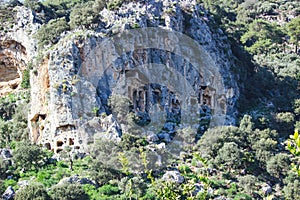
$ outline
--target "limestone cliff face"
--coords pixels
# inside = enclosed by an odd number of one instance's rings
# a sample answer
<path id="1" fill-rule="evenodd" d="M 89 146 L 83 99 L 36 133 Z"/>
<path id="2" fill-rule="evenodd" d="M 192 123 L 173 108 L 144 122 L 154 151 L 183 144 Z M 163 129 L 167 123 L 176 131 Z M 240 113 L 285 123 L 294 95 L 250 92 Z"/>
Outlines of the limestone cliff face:
<path id="1" fill-rule="evenodd" d="M 182 128 L 192 124 L 200 133 L 204 130 L 202 121 L 210 121 L 216 124 L 224 123 L 235 124 L 235 105 L 239 95 L 239 90 L 230 69 L 233 64 L 231 51 L 226 37 L 221 30 L 211 30 L 208 24 L 212 20 L 206 12 L 192 0 L 180 1 L 176 3 L 166 0 L 123 5 L 119 11 L 102 10 L 101 15 L 102 22 L 97 32 L 87 31 L 79 37 L 77 31 L 66 34 L 56 45 L 46 52 L 43 60 L 35 73 L 31 71 L 31 106 L 29 117 L 32 141 L 43 144 L 48 148 L 58 152 L 62 150 L 65 145 L 70 145 L 76 149 L 84 149 L 88 143 L 99 137 L 105 137 L 116 140 L 120 139 L 121 134 L 131 130 L 128 126 L 120 121 L 118 115 L 114 115 L 108 104 L 108 100 L 111 95 L 120 94 L 128 97 L 132 104 L 131 110 L 137 115 L 142 123 L 151 125 L 139 127 L 141 133 L 150 140 L 170 142 Z M 36 55 L 34 41 L 27 34 L 28 39 L 31 43 L 19 41 L 19 35 L 9 36 L 19 44 L 23 46 L 22 55 L 19 59 L 26 63 L 32 57 Z M 19 79 L 21 75 L 11 74 L 9 80 Z"/>
<path id="2" fill-rule="evenodd" d="M 22 79 L 22 72 L 26 69 L 28 64 L 32 58 L 37 54 L 34 40 L 32 37 L 40 25 L 35 22 L 34 15 L 31 10 L 19 6 L 10 11 L 14 16 L 14 21 L 9 25 L 3 24 L 4 28 L 6 25 L 10 30 L 6 33 L 0 32 L 0 75 L 1 73 L 0 82 L 0 96 L 5 95 L 11 92 L 20 87 L 20 83 Z"/>

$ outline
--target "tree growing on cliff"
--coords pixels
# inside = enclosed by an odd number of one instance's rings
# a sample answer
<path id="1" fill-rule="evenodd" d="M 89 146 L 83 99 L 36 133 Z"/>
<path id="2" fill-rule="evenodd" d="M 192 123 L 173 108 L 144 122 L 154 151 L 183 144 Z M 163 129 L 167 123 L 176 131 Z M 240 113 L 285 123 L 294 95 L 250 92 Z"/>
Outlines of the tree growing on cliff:
<path id="1" fill-rule="evenodd" d="M 53 44 L 57 43 L 59 39 L 60 34 L 61 34 L 65 31 L 69 30 L 69 26 L 64 17 L 63 18 L 59 18 L 54 20 L 50 20 L 47 24 L 43 24 L 42 26 L 37 32 L 35 36 L 38 41 L 39 46 L 42 47 L 46 45 Z"/>
<path id="2" fill-rule="evenodd" d="M 92 2 L 85 2 L 87 3 L 75 5 L 75 8 L 73 8 L 70 14 L 70 25 L 72 29 L 78 28 L 90 28 L 92 24 L 96 22 L 98 18 L 99 14 L 93 11 L 95 10 L 94 3 Z"/>
<path id="3" fill-rule="evenodd" d="M 29 8 L 34 11 L 40 11 L 41 7 L 41 4 L 39 0 L 24 0 L 23 5 Z"/>

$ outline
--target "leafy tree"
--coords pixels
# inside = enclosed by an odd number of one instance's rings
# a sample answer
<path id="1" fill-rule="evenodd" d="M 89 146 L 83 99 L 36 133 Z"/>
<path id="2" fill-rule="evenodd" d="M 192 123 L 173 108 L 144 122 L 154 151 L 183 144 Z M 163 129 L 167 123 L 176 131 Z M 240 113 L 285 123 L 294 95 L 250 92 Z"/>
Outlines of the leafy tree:
<path id="1" fill-rule="evenodd" d="M 100 185 L 102 185 L 106 183 L 110 180 L 121 177 L 122 173 L 119 171 L 122 167 L 119 161 L 119 157 L 118 156 L 121 151 L 121 150 L 113 141 L 103 138 L 96 140 L 94 144 L 91 147 L 90 152 L 92 157 L 94 158 L 91 163 L 92 175 Z"/>
<path id="2" fill-rule="evenodd" d="M 88 200 L 89 198 L 82 186 L 78 184 L 60 184 L 55 186 L 51 189 L 50 194 L 51 195 L 53 200 Z"/>
<path id="3" fill-rule="evenodd" d="M 254 127 L 254 123 L 252 121 L 252 117 L 249 115 L 244 115 L 240 123 L 239 129 L 244 132 L 249 133 L 251 133 Z"/>
<path id="4" fill-rule="evenodd" d="M 72 148 L 70 146 L 66 146 L 62 152 L 60 152 L 60 157 L 64 160 L 68 161 L 69 165 L 69 168 L 72 172 L 73 170 L 74 154 L 73 155 Z"/>
<path id="5" fill-rule="evenodd" d="M 16 148 L 13 152 L 13 159 L 16 166 L 22 168 L 26 170 L 31 170 L 32 168 L 36 169 L 40 167 L 44 164 L 44 160 L 47 159 L 47 154 L 43 149 L 36 145 L 33 145 L 27 142 L 21 142 L 17 144 Z"/>
<path id="6" fill-rule="evenodd" d="M 300 138 L 298 130 L 295 130 L 295 131 L 294 135 L 290 135 L 290 139 L 287 142 L 287 148 L 293 155 L 295 160 L 292 164 L 292 167 L 294 171 L 296 171 L 300 178 L 300 159 L 299 161 L 300 155 Z"/>
<path id="7" fill-rule="evenodd" d="M 41 184 L 33 183 L 35 184 L 30 184 L 23 187 L 18 190 L 14 198 L 16 200 L 49 200 L 51 199 L 47 193 L 46 190 L 42 184 Z"/>
<path id="8" fill-rule="evenodd" d="M 238 178 L 238 182 L 240 187 L 242 187 L 247 194 L 251 195 L 253 195 L 251 194 L 257 190 L 257 186 L 256 185 L 258 181 L 258 180 L 255 176 L 251 175 L 244 175 L 246 176 L 242 176 Z"/>
<path id="9" fill-rule="evenodd" d="M 286 199 L 298 199 L 300 198 L 300 194 L 299 190 L 300 186 L 300 181 L 298 180 L 293 181 L 295 182 L 289 182 L 284 188 L 284 195 Z"/>
<path id="10" fill-rule="evenodd" d="M 230 168 L 232 167 L 235 168 L 239 168 L 241 164 L 242 159 L 242 155 L 241 151 L 236 143 L 232 142 L 227 142 L 229 143 L 224 143 L 223 147 L 218 151 L 218 155 L 215 160 L 217 164 L 218 163 L 223 164 Z"/>
<path id="11" fill-rule="evenodd" d="M 278 178 L 281 178 L 286 175 L 289 170 L 290 164 L 290 160 L 288 155 L 284 153 L 279 153 L 274 156 L 269 160 L 267 162 L 267 172 L 274 176 Z"/>
<path id="12" fill-rule="evenodd" d="M 255 150 L 255 154 L 258 161 L 260 161 L 261 166 L 265 166 L 266 163 L 269 159 L 271 157 L 274 155 L 274 150 L 275 150 L 277 145 L 277 141 L 273 140 L 270 138 L 266 139 L 262 138 L 253 145 L 253 149 Z"/>
<path id="13" fill-rule="evenodd" d="M 248 31 L 241 37 L 241 42 L 247 46 L 247 48 L 246 48 L 250 53 L 257 54 L 265 53 L 270 50 L 274 43 L 278 43 L 278 44 L 282 43 L 282 38 L 284 34 L 276 24 L 272 24 L 266 21 L 259 19 L 258 20 L 254 20 L 248 27 Z"/>
<path id="14" fill-rule="evenodd" d="M 255 18 L 256 14 L 255 1 L 245 1 L 245 2 L 239 5 L 236 12 L 237 12 L 237 20 L 238 22 L 247 23 L 251 23 Z"/>
<path id="15" fill-rule="evenodd" d="M 295 116 L 293 113 L 289 112 L 281 112 L 276 115 L 276 120 L 278 124 L 278 130 L 282 132 L 287 133 L 288 136 L 289 134 L 289 133 L 293 131 L 294 128 Z"/>
<path id="16" fill-rule="evenodd" d="M 74 29 L 78 27 L 81 28 L 86 28 L 90 27 L 93 23 L 97 22 L 98 16 L 98 14 L 94 12 L 94 3 L 92 2 L 87 2 L 85 3 L 76 5 L 72 10 L 70 14 L 70 25 L 72 29 Z M 100 9 L 99 7 L 98 9 Z"/>
<path id="17" fill-rule="evenodd" d="M 225 142 L 235 142 L 237 138 L 238 139 L 237 135 L 240 135 L 240 130 L 236 127 L 229 127 L 223 126 L 225 127 L 218 127 L 210 129 L 207 130 L 198 142 L 197 145 L 194 149 L 195 150 L 199 150 L 197 151 L 201 152 L 203 158 L 210 158 L 208 159 L 214 158 L 218 155 L 218 151 L 222 148 Z"/>
<path id="18" fill-rule="evenodd" d="M 24 0 L 23 5 L 31 9 L 31 10 L 39 12 L 41 9 L 41 4 L 39 0 Z"/>
<path id="19" fill-rule="evenodd" d="M 157 196 L 160 199 L 179 199 L 181 198 L 181 195 L 179 190 L 175 183 L 170 181 L 164 181 L 160 180 L 156 182 L 155 189 Z"/>
<path id="20" fill-rule="evenodd" d="M 295 53 L 298 53 L 298 47 L 300 39 L 300 18 L 299 16 L 295 18 L 290 21 L 287 25 L 287 32 L 290 37 L 290 41 L 295 45 Z"/>
<path id="21" fill-rule="evenodd" d="M 132 109 L 132 105 L 130 100 L 128 97 L 120 95 L 111 95 L 108 102 L 108 106 L 109 106 L 112 112 L 118 119 L 123 119 L 123 121 Z"/>
<path id="22" fill-rule="evenodd" d="M 109 195 L 109 196 L 118 194 L 120 193 L 120 189 L 116 186 L 109 184 L 105 184 L 107 185 L 104 185 L 98 189 L 99 194 L 104 195 Z"/>
<path id="23" fill-rule="evenodd" d="M 26 139 L 28 136 L 28 131 L 27 114 L 28 106 L 26 102 L 24 100 L 22 103 L 18 101 L 19 97 L 16 95 L 12 94 L 4 98 L 0 99 L 0 147 L 7 147 L 14 141 L 20 141 Z"/>

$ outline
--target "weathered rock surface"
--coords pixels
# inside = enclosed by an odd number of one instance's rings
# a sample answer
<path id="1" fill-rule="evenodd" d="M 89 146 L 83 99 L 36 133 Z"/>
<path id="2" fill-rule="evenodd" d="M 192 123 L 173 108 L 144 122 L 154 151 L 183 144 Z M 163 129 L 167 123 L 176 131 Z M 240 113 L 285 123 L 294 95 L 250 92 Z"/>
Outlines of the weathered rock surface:
<path id="1" fill-rule="evenodd" d="M 168 143 L 172 141 L 178 130 L 189 125 L 201 133 L 206 129 L 200 124 L 210 121 L 211 125 L 223 123 L 234 124 L 236 111 L 235 106 L 239 93 L 234 77 L 230 71 L 232 54 L 226 37 L 221 30 L 212 30 L 207 23 L 212 19 L 203 8 L 193 0 L 186 0 L 176 1 L 166 0 L 158 1 L 151 0 L 143 2 L 128 3 L 115 12 L 104 9 L 101 13 L 101 25 L 96 32 L 88 31 L 80 37 L 76 36 L 76 31 L 64 34 L 65 38 L 61 39 L 58 44 L 45 52 L 45 56 L 35 73 L 31 72 L 31 106 L 29 116 L 31 140 L 57 152 L 61 151 L 66 145 L 71 146 L 75 149 L 84 151 L 85 145 L 99 137 L 106 137 L 115 140 L 120 140 L 121 133 L 128 130 L 125 123 L 118 121 L 118 116 L 113 116 L 108 103 L 109 96 L 119 94 L 127 96 L 132 103 L 132 111 L 139 117 L 140 123 L 147 126 L 139 126 L 140 131 L 149 141 L 157 143 L 162 142 Z M 17 15 L 18 23 L 13 27 L 15 31 L 0 39 L 6 45 L 0 52 L 0 61 L 17 64 L 5 64 L 4 72 L 9 77 L 4 80 L 0 79 L 0 84 L 10 82 L 14 85 L 19 85 L 21 78 L 22 70 L 36 54 L 36 42 L 32 36 L 40 26 L 32 12 L 17 6 Z M 7 47 L 12 44 L 16 45 L 11 50 Z M 139 27 L 144 29 L 131 29 Z M 16 51 L 18 45 L 20 50 Z"/>
<path id="2" fill-rule="evenodd" d="M 79 176 L 75 175 L 73 176 L 64 178 L 61 180 L 60 181 L 58 184 L 83 184 L 81 185 L 88 184 L 93 185 L 97 186 L 98 185 L 94 182 L 96 181 L 93 181 L 87 178 L 80 178 Z"/>
<path id="3" fill-rule="evenodd" d="M 162 179 L 166 181 L 169 181 L 174 182 L 180 184 L 184 182 L 184 177 L 180 175 L 181 174 L 177 171 L 168 171 L 163 175 Z"/>
<path id="4" fill-rule="evenodd" d="M 9 186 L 5 191 L 2 196 L 3 199 L 6 200 L 12 200 L 14 198 L 15 192 L 12 187 L 13 186 Z"/>
<path id="5" fill-rule="evenodd" d="M 0 149 L 0 156 L 4 159 L 8 159 L 12 158 L 12 154 L 11 150 L 7 149 L 3 148 L 5 149 Z"/>

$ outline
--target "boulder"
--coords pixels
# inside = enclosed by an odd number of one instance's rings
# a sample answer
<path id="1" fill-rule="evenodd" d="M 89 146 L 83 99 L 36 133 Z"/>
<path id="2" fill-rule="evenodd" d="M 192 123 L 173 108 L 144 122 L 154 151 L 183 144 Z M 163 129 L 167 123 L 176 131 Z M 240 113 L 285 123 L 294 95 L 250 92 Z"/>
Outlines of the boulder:
<path id="1" fill-rule="evenodd" d="M 176 171 L 168 171 L 163 175 L 162 179 L 168 181 L 174 182 L 178 184 L 180 184 L 184 182 L 184 177 L 180 175 L 180 172 Z"/>
<path id="2" fill-rule="evenodd" d="M 7 159 L 12 158 L 11 150 L 7 149 L 0 149 L 1 155 L 3 158 L 3 159 Z"/>
<path id="3" fill-rule="evenodd" d="M 147 141 L 149 142 L 153 142 L 154 143 L 159 141 L 159 139 L 157 135 L 153 132 L 152 131 L 148 131 L 147 134 Z"/>
<path id="4" fill-rule="evenodd" d="M 84 177 L 82 178 L 81 179 L 78 175 L 74 175 L 74 176 L 64 178 L 61 180 L 60 181 L 58 184 L 77 184 L 75 183 L 83 185 L 86 184 L 95 185 L 95 186 L 97 185 L 95 181 L 89 179 Z"/>
<path id="5" fill-rule="evenodd" d="M 270 185 L 266 184 L 265 183 L 262 187 L 262 191 L 265 196 L 271 194 L 272 192 L 272 187 Z"/>
<path id="6" fill-rule="evenodd" d="M 167 143 L 171 142 L 171 138 L 169 134 L 165 132 L 160 133 L 158 135 L 159 139 L 160 139 L 165 142 Z"/>
<path id="7" fill-rule="evenodd" d="M 163 129 L 169 132 L 170 132 L 174 131 L 176 124 L 176 123 L 171 122 L 167 122 L 166 124 L 165 122 Z"/>
<path id="8" fill-rule="evenodd" d="M 5 191 L 2 196 L 3 199 L 6 200 L 12 200 L 14 198 L 15 192 L 12 187 L 13 186 L 9 186 Z"/>

